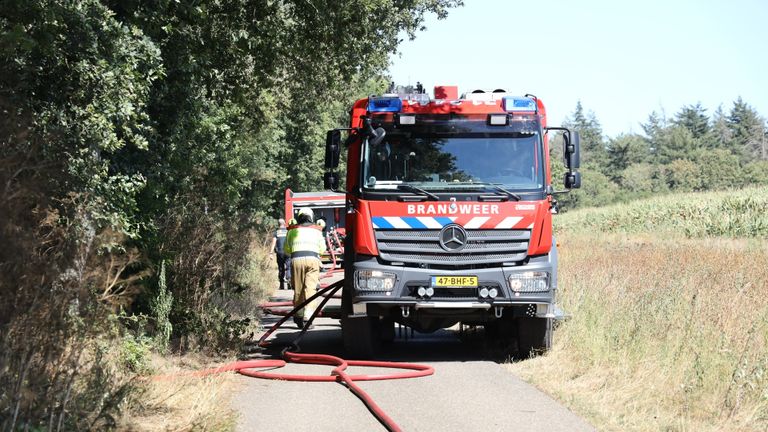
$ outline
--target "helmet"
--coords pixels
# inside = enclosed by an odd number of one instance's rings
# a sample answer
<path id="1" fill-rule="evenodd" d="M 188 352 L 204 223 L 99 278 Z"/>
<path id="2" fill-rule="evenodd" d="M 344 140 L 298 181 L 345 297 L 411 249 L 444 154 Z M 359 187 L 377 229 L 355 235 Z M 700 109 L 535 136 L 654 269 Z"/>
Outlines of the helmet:
<path id="1" fill-rule="evenodd" d="M 298 213 L 297 219 L 307 219 L 311 223 L 314 219 L 314 214 L 311 208 L 302 208 Z"/>
<path id="2" fill-rule="evenodd" d="M 297 220 L 295 218 L 291 218 L 288 223 L 289 226 L 292 226 L 297 224 Z"/>
<path id="3" fill-rule="evenodd" d="M 320 228 L 324 229 L 326 227 L 326 223 L 325 220 L 321 219 L 320 218 L 317 222 L 317 224 Z"/>

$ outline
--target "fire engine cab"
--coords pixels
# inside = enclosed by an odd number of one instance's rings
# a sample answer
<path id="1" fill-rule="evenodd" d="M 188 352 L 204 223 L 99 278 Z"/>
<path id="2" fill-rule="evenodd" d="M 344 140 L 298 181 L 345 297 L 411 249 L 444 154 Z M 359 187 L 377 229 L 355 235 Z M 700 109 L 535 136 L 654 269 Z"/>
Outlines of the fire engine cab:
<path id="1" fill-rule="evenodd" d="M 502 90 L 474 91 L 459 97 L 456 87 L 436 87 L 434 99 L 425 94 L 387 94 L 359 100 L 352 106 L 350 127 L 327 132 L 325 187 L 337 191 L 340 183 L 338 168 L 341 150 L 346 150 L 346 213 L 345 284 L 342 297 L 342 332 L 347 353 L 359 357 L 373 357 L 382 343 L 393 338 L 395 322 L 425 333 L 462 323 L 485 327 L 486 333 L 504 342 L 522 358 L 551 347 L 552 322 L 560 310 L 554 305 L 557 286 L 557 252 L 552 231 L 552 215 L 555 195 L 580 186 L 578 133 L 564 128 L 547 126 L 544 102 L 532 95 L 516 96 Z M 562 134 L 564 162 L 567 169 L 563 182 L 566 190 L 556 191 L 551 179 L 548 138 L 555 133 Z"/>

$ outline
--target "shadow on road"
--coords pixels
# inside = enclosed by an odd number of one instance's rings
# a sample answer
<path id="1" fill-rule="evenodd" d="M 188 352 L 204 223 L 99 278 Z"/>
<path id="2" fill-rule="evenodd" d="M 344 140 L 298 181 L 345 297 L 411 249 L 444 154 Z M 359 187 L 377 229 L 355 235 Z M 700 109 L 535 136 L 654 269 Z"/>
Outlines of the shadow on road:
<path id="1" fill-rule="evenodd" d="M 423 334 L 404 328 L 396 332 L 397 338 L 392 343 L 385 343 L 376 359 L 391 361 L 420 362 L 491 361 L 501 363 L 512 361 L 507 351 L 488 341 L 482 328 L 466 328 L 462 331 L 452 329 L 439 331 L 429 334 Z M 309 330 L 299 342 L 300 352 L 327 354 L 345 358 L 345 354 L 339 321 L 325 318 L 317 320 L 313 329 Z M 254 343 L 248 346 L 251 353 L 277 356 L 298 337 L 300 332 L 290 320 L 269 339 L 271 347 L 265 350 L 258 350 Z M 282 317 L 267 316 L 262 319 L 263 328 L 268 329 Z"/>
<path id="2" fill-rule="evenodd" d="M 396 339 L 390 343 L 385 343 L 377 356 L 377 360 L 416 362 L 492 361 L 499 363 L 514 361 L 510 353 L 515 354 L 514 347 L 502 346 L 497 342 L 488 340 L 482 327 L 465 327 L 440 330 L 430 334 L 416 332 L 406 328 L 396 328 Z M 313 329 L 308 331 L 299 343 L 300 352 L 326 354 L 346 358 L 342 338 L 339 320 L 327 318 L 318 318 Z M 255 341 L 245 345 L 248 355 L 277 356 L 299 336 L 299 331 L 290 319 L 269 339 L 271 347 L 265 350 L 255 346 Z M 266 315 L 259 318 L 264 331 L 270 328 L 283 317 L 273 315 Z M 271 302 L 291 301 L 293 293 L 291 290 L 277 291 L 270 299 Z M 333 300 L 328 304 L 332 307 L 338 304 L 338 300 Z"/>

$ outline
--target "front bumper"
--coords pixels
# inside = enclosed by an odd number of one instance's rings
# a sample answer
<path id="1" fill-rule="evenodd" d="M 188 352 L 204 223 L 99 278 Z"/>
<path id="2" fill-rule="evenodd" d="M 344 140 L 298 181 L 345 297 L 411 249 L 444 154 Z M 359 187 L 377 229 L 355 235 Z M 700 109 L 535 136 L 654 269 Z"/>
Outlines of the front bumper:
<path id="1" fill-rule="evenodd" d="M 393 308 L 401 308 L 448 313 L 453 309 L 458 313 L 462 313 L 528 305 L 529 311 L 535 310 L 535 316 L 551 318 L 556 318 L 561 314 L 554 304 L 554 297 L 557 287 L 557 257 L 555 252 L 544 256 L 530 257 L 526 265 L 483 268 L 464 270 L 443 270 L 413 267 L 395 266 L 381 263 L 376 257 L 360 257 L 351 267 L 352 272 L 360 270 L 377 270 L 397 275 L 395 284 L 391 292 L 366 292 L 355 289 L 352 301 L 354 315 L 365 315 L 371 311 Z M 494 298 L 481 298 L 477 293 L 478 289 L 466 289 L 466 294 L 462 294 L 462 289 L 453 289 L 451 295 L 441 296 L 437 294 L 429 298 L 420 297 L 414 293 L 414 287 L 429 285 L 432 276 L 456 276 L 458 275 L 478 276 L 479 286 L 496 287 L 499 294 Z M 532 271 L 549 273 L 549 290 L 541 292 L 515 292 L 509 287 L 508 278 L 512 274 Z"/>

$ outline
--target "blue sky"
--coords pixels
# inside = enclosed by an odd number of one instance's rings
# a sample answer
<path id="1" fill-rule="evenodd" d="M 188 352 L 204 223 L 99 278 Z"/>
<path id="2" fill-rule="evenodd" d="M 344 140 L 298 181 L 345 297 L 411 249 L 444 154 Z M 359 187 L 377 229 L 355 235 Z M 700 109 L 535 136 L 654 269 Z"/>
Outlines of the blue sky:
<path id="1" fill-rule="evenodd" d="M 458 85 L 460 92 L 475 88 L 505 88 L 516 94 L 533 93 L 547 105 L 550 125 L 560 124 L 580 99 L 585 109 L 594 111 L 607 137 L 627 132 L 642 132 L 640 125 L 654 109 L 672 117 L 682 106 L 699 102 L 712 113 L 721 103 L 727 112 L 739 95 L 764 117 L 768 116 L 768 0 L 651 0 L 641 1 L 599 0 L 578 1 L 558 0 L 465 0 L 465 6 L 451 10 L 447 19 L 438 21 L 433 15 L 427 18 L 425 31 L 418 33 L 414 41 L 404 40 L 397 55 L 391 57 L 390 73 L 397 84 L 423 82 L 431 94 L 433 85 Z"/>

